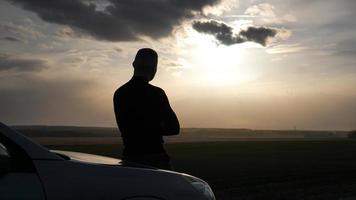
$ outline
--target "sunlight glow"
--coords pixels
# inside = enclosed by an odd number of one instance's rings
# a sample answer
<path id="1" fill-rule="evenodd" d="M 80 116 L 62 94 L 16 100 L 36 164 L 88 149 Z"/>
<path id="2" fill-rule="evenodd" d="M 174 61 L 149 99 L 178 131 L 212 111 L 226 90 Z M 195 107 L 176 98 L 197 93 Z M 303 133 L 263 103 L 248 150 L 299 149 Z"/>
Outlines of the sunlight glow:
<path id="1" fill-rule="evenodd" d="M 206 85 L 220 86 L 227 85 L 235 85 L 252 81 L 257 79 L 257 75 L 250 69 L 246 65 L 246 60 L 248 59 L 246 56 L 246 45 L 242 44 L 239 44 L 228 46 L 218 44 L 209 36 L 192 32 L 184 42 L 184 43 L 190 45 L 189 52 L 186 52 L 186 59 L 190 64 L 191 68 L 190 73 L 194 73 L 190 76 L 194 82 Z"/>

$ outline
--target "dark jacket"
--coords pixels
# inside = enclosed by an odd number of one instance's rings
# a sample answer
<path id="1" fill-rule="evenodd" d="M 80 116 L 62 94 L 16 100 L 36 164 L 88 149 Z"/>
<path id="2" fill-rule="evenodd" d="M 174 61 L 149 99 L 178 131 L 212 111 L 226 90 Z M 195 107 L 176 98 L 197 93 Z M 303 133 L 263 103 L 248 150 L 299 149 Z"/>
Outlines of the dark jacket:
<path id="1" fill-rule="evenodd" d="M 125 146 L 124 153 L 129 154 L 145 154 L 164 153 L 163 142 L 163 136 L 174 135 L 179 134 L 179 123 L 175 113 L 171 108 L 167 97 L 164 91 L 160 88 L 149 84 L 147 80 L 142 77 L 133 77 L 131 80 L 116 90 L 113 101 L 116 119 Z"/>

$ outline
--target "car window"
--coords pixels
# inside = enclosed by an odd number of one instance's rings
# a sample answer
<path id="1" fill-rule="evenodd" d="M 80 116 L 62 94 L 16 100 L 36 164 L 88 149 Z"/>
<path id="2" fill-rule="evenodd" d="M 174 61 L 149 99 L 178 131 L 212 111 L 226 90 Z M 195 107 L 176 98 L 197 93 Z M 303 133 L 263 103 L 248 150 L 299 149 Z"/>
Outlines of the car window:
<path id="1" fill-rule="evenodd" d="M 4 156 L 9 157 L 9 155 L 8 151 L 5 146 L 1 143 L 0 144 L 0 156 Z"/>

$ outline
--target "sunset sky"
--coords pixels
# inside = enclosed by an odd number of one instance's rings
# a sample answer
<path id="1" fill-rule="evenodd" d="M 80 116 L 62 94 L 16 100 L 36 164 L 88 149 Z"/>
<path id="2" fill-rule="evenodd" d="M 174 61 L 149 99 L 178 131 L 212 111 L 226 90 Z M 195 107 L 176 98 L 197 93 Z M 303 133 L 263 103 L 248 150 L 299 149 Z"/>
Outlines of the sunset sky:
<path id="1" fill-rule="evenodd" d="M 144 0 L 6 0 L 0 0 L 0 121 L 10 125 L 21 124 L 95 126 L 116 126 L 111 98 L 115 90 L 132 77 L 132 61 L 138 48 L 149 47 L 155 49 L 159 55 L 158 73 L 151 83 L 164 89 L 183 127 L 278 129 L 295 129 L 344 130 L 356 129 L 356 0 L 264 0 L 224 0 Z"/>

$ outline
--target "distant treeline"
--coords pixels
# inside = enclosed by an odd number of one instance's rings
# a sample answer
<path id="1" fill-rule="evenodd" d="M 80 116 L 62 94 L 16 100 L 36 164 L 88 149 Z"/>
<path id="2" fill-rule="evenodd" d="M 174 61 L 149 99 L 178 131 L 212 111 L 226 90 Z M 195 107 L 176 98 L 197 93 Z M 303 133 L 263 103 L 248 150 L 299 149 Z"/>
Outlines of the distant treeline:
<path id="1" fill-rule="evenodd" d="M 233 129 L 211 128 L 183 128 L 180 135 L 185 136 L 226 136 L 251 137 L 258 136 L 262 137 L 265 136 L 288 137 L 300 137 L 311 138 L 315 137 L 317 138 L 330 137 L 347 137 L 349 132 L 343 131 L 319 131 L 297 130 L 264 130 L 242 129 Z M 114 127 L 87 127 L 65 126 L 14 126 L 12 127 L 29 137 L 115 137 L 120 135 L 118 128 Z"/>
<path id="2" fill-rule="evenodd" d="M 342 138 L 347 137 L 348 133 L 347 131 L 329 131 L 307 130 L 265 130 L 257 129 L 259 130 L 253 129 L 229 129 L 207 128 L 188 128 L 183 130 L 184 133 L 189 134 L 194 134 L 198 135 L 203 134 L 208 136 L 210 135 L 214 135 L 218 134 L 224 136 L 233 135 L 241 137 L 271 137 L 282 138 L 286 137 L 307 138 Z"/>
<path id="3" fill-rule="evenodd" d="M 348 137 L 352 139 L 356 139 L 356 130 L 354 130 L 350 132 L 348 136 Z"/>

